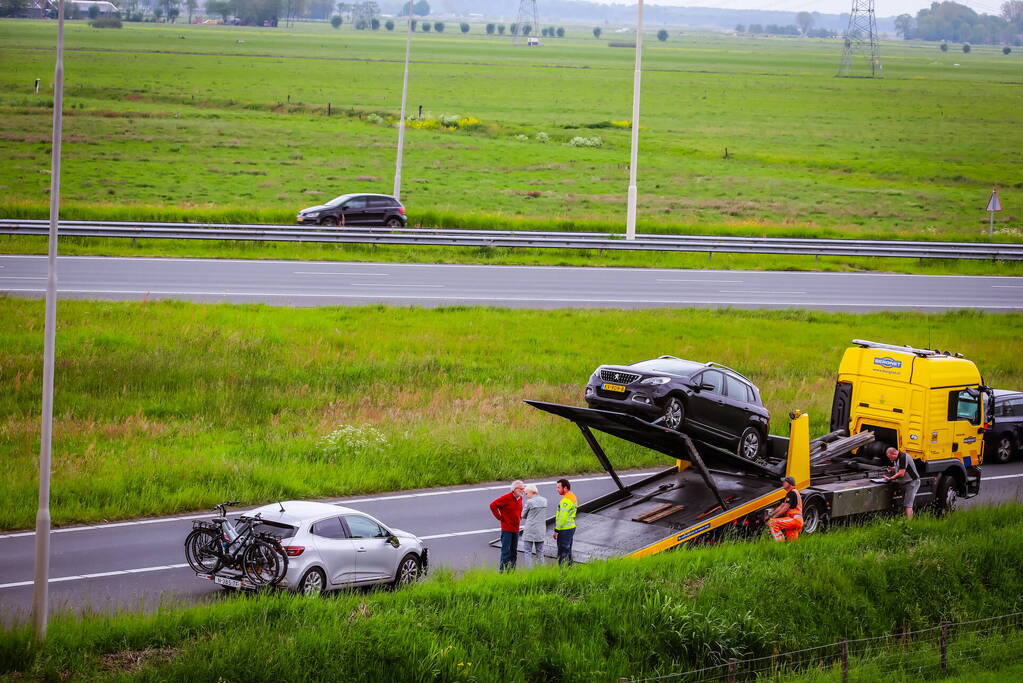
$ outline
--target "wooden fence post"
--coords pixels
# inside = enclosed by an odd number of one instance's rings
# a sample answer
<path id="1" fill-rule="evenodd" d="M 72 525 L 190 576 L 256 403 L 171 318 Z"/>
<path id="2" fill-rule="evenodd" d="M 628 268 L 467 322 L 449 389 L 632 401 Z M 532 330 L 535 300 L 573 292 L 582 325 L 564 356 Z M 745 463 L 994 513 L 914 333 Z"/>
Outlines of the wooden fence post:
<path id="1" fill-rule="evenodd" d="M 841 662 L 841 677 L 842 683 L 848 683 L 849 662 L 848 653 L 848 639 L 844 637 L 839 639 L 838 643 L 839 647 Z"/>
<path id="2" fill-rule="evenodd" d="M 728 659 L 728 672 L 727 677 L 728 683 L 735 683 L 736 681 L 737 668 L 738 660 L 734 658 Z"/>
<path id="3" fill-rule="evenodd" d="M 942 621 L 940 628 L 940 664 L 942 672 L 947 672 L 948 668 L 947 656 L 948 642 L 948 622 Z"/>

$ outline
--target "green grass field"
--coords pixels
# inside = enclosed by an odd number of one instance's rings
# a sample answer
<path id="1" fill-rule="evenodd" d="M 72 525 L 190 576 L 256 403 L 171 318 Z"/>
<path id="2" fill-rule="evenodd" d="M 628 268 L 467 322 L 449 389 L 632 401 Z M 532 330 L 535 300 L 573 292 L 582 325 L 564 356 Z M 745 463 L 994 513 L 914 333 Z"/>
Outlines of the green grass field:
<path id="1" fill-rule="evenodd" d="M 976 361 L 990 385 L 1011 388 L 1023 386 L 1023 368 L 1019 363 L 1023 316 L 974 313 L 849 315 L 800 312 L 665 310 L 635 311 L 538 311 L 459 307 L 432 309 L 373 307 L 303 309 L 162 302 L 114 303 L 62 301 L 58 311 L 52 515 L 58 524 L 195 510 L 232 498 L 248 503 L 595 471 L 599 466 L 573 426 L 524 406 L 527 398 L 579 404 L 586 379 L 600 363 L 631 362 L 664 354 L 728 364 L 751 377 L 761 387 L 776 433 L 786 434 L 786 413 L 796 408 L 810 412 L 814 434 L 827 431 L 834 380 L 842 352 L 854 337 L 955 350 Z M 36 508 L 43 302 L 0 298 L 0 461 L 6 486 L 0 505 L 0 529 L 30 527 Z M 662 465 L 663 457 L 609 442 L 611 456 L 620 468 Z M 320 439 L 343 424 L 365 430 L 329 452 L 320 447 Z M 379 431 L 384 444 L 365 443 Z"/>
<path id="2" fill-rule="evenodd" d="M 1021 240 L 1014 194 L 1023 186 L 1014 152 L 1023 146 L 1020 118 L 1023 57 L 980 45 L 969 54 L 941 53 L 935 44 L 884 43 L 885 79 L 836 79 L 840 45 L 835 41 L 721 37 L 674 33 L 668 43 L 646 42 L 639 180 L 641 230 L 985 240 L 990 187 L 1001 186 L 1006 210 L 999 217 L 998 240 Z M 401 32 L 362 32 L 315 23 L 278 28 L 129 24 L 120 30 L 94 30 L 80 21 L 67 28 L 64 216 L 290 223 L 296 210 L 350 190 L 391 192 L 397 132 L 376 119 L 398 114 L 404 41 Z M 402 192 L 414 223 L 623 231 L 630 132 L 619 124 L 630 117 L 633 51 L 608 47 L 580 26 L 539 49 L 513 48 L 510 38 L 486 38 L 478 24 L 470 34 L 415 35 L 409 109 L 479 119 L 481 124 L 452 130 L 409 130 Z M 43 217 L 47 209 L 54 23 L 0 20 L 0 159 L 1 216 Z M 600 149 L 567 146 L 574 136 L 602 138 Z M 36 77 L 45 83 L 39 95 L 31 91 Z"/>
<path id="3" fill-rule="evenodd" d="M 849 638 L 872 637 L 1005 614 L 1023 609 L 1023 580 L 1017 566 L 1023 547 L 1023 523 L 1019 506 L 964 511 L 945 518 L 890 519 L 801 539 L 797 544 L 775 544 L 765 539 L 684 550 L 643 559 L 600 562 L 563 571 L 551 566 L 506 575 L 477 570 L 458 579 L 444 572 L 400 592 L 346 593 L 315 599 L 286 595 L 221 600 L 191 608 L 164 607 L 155 615 L 65 616 L 52 622 L 46 644 L 34 644 L 28 625 L 0 633 L 0 676 L 7 680 L 282 681 L 615 681 L 622 677 L 658 676 L 723 663 L 730 658 L 767 657 Z M 1019 631 L 978 641 L 952 636 L 950 674 L 964 680 L 1000 680 L 972 678 L 979 670 L 1018 672 Z M 856 681 L 913 681 L 912 672 L 925 662 L 931 675 L 938 657 L 931 644 L 909 641 L 908 647 L 864 663 L 865 675 L 853 674 Z M 841 680 L 832 675 L 809 675 L 807 681 Z M 798 671 L 789 671 L 779 680 L 793 680 Z M 892 663 L 903 663 L 906 673 L 891 669 Z"/>

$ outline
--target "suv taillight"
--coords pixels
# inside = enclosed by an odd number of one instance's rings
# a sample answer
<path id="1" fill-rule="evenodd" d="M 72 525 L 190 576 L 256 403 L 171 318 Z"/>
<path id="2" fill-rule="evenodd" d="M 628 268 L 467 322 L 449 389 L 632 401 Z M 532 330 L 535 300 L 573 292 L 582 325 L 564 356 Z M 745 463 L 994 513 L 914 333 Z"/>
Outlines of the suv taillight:
<path id="1" fill-rule="evenodd" d="M 400 214 L 405 215 L 405 209 L 403 206 L 401 206 L 399 207 L 398 208 Z"/>
<path id="2" fill-rule="evenodd" d="M 284 546 L 284 550 L 289 557 L 293 557 L 300 556 L 304 551 L 306 547 L 300 546 Z"/>

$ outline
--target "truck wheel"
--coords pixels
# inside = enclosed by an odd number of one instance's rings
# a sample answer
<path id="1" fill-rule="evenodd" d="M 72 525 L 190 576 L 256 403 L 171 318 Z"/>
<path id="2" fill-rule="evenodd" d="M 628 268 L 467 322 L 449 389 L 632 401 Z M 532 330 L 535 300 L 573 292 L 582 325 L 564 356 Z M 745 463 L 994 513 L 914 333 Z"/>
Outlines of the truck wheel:
<path id="1" fill-rule="evenodd" d="M 959 494 L 957 481 L 953 476 L 945 474 L 940 477 L 935 496 L 935 506 L 939 513 L 949 513 L 955 511 L 958 505 Z"/>
<path id="2" fill-rule="evenodd" d="M 802 532 L 805 534 L 813 534 L 822 532 L 825 530 L 828 520 L 828 516 L 823 503 L 819 500 L 813 500 L 804 506 L 803 515 L 804 526 Z"/>
<path id="3" fill-rule="evenodd" d="M 995 462 L 1004 464 L 1010 461 L 1013 453 L 1013 443 L 1011 437 L 1008 435 L 1001 435 L 998 438 L 995 450 L 994 457 Z"/>

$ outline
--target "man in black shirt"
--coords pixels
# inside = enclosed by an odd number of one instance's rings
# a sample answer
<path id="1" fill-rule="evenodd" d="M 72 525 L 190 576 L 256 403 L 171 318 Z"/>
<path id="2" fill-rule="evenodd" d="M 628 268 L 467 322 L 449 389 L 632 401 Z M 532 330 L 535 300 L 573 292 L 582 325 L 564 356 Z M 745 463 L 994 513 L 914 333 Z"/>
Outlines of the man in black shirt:
<path id="1" fill-rule="evenodd" d="M 781 479 L 786 494 L 781 504 L 775 509 L 767 523 L 771 534 L 775 541 L 781 542 L 786 540 L 793 541 L 798 539 L 799 533 L 803 528 L 802 509 L 802 501 L 801 496 L 796 488 L 796 480 L 789 475 Z"/>
<path id="2" fill-rule="evenodd" d="M 886 456 L 893 465 L 887 469 L 889 475 L 884 477 L 885 481 L 891 482 L 901 487 L 904 494 L 903 505 L 906 518 L 911 520 L 913 516 L 913 508 L 915 497 L 920 486 L 920 478 L 916 469 L 914 460 L 908 454 L 890 446 L 886 451 Z"/>

